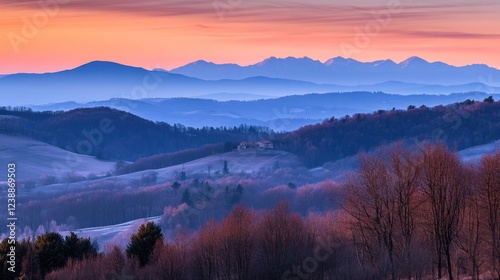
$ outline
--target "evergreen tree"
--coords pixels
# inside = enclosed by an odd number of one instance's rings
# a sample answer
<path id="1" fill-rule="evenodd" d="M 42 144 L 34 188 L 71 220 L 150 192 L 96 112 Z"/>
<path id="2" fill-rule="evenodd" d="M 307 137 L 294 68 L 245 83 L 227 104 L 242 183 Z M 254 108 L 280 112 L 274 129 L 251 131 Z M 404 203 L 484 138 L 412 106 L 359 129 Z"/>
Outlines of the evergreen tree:
<path id="1" fill-rule="evenodd" d="M 181 171 L 180 174 L 180 179 L 181 181 L 185 181 L 187 179 L 186 172 L 185 171 Z"/>
<path id="2" fill-rule="evenodd" d="M 183 192 L 181 202 L 184 203 L 185 203 L 190 206 L 193 206 L 193 202 L 191 198 L 191 195 L 188 189 L 187 189 Z"/>
<path id="3" fill-rule="evenodd" d="M 196 188 L 199 186 L 199 182 L 200 183 L 198 178 L 195 178 L 192 183 L 192 186 Z"/>
<path id="4" fill-rule="evenodd" d="M 209 200 L 212 198 L 214 191 L 213 189 L 208 182 L 205 182 L 205 186 L 204 191 L 206 199 Z"/>
<path id="5" fill-rule="evenodd" d="M 495 102 L 494 101 L 493 96 L 491 96 L 487 97 L 485 100 L 484 98 L 484 102 L 491 103 Z"/>
<path id="6" fill-rule="evenodd" d="M 240 195 L 242 195 L 244 190 L 243 186 L 240 184 L 238 184 L 236 188 L 236 192 Z"/>
<path id="7" fill-rule="evenodd" d="M 175 181 L 171 186 L 173 189 L 177 191 L 180 187 L 181 185 L 179 182 Z"/>
<path id="8" fill-rule="evenodd" d="M 63 237 L 59 233 L 51 232 L 37 237 L 34 244 L 40 261 L 40 269 L 42 276 L 44 276 L 56 268 L 60 268 L 64 266 L 66 262 L 65 251 L 65 245 Z"/>
<path id="9" fill-rule="evenodd" d="M 65 237 L 65 254 L 66 258 L 70 258 L 73 260 L 81 260 L 84 258 L 92 257 L 97 255 L 97 252 L 90 240 L 90 238 L 79 238 L 74 232 L 70 232 L 70 235 Z"/>
<path id="10" fill-rule="evenodd" d="M 149 222 L 146 224 L 142 224 L 139 228 L 138 232 L 130 237 L 130 242 L 127 247 L 126 251 L 127 257 L 131 258 L 133 257 L 137 257 L 141 266 L 145 265 L 149 262 L 149 258 L 153 250 L 156 243 L 163 240 L 163 235 L 161 232 L 161 227 L 153 222 Z"/>
<path id="11" fill-rule="evenodd" d="M 226 175 L 230 173 L 229 172 L 228 164 L 227 160 L 224 160 L 223 173 L 224 174 Z"/>
<path id="12" fill-rule="evenodd" d="M 239 183 L 235 189 L 232 189 L 232 194 L 230 197 L 228 204 L 229 208 L 231 208 L 235 205 L 239 203 L 243 194 L 244 189 L 242 185 L 240 184 Z"/>

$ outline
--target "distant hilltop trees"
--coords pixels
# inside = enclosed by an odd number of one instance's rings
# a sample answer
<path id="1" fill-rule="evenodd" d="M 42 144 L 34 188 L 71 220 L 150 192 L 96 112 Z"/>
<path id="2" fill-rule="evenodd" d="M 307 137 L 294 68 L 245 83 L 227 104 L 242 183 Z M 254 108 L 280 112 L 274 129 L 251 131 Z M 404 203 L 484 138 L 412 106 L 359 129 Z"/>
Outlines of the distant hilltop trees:
<path id="1" fill-rule="evenodd" d="M 236 127 L 215 127 L 193 128 L 177 124 L 171 124 L 146 120 L 126 112 L 106 107 L 86 108 L 76 109 L 65 112 L 59 111 L 33 112 L 30 108 L 18 107 L 0 107 L 0 133 L 10 135 L 26 137 L 45 142 L 76 153 L 90 155 L 107 160 L 116 160 L 133 161 L 140 158 L 165 153 L 171 153 L 187 149 L 199 148 L 205 145 L 232 142 L 236 143 L 248 139 L 269 138 L 272 133 L 269 129 L 262 127 L 243 125 Z"/>
<path id="2" fill-rule="evenodd" d="M 433 142 L 446 142 L 449 147 L 453 147 L 459 150 L 474 146 L 488 143 L 500 139 L 500 102 L 496 102 L 491 98 L 487 98 L 482 102 L 470 100 L 445 106 L 440 105 L 432 108 L 425 106 L 418 107 L 410 105 L 407 110 L 380 110 L 374 113 L 347 115 L 341 118 L 331 118 L 319 124 L 306 126 L 293 132 L 279 135 L 274 141 L 276 147 L 299 155 L 309 167 L 319 166 L 327 162 L 336 160 L 355 155 L 359 152 L 372 150 L 382 144 L 402 140 L 410 144 L 414 144 L 427 140 Z"/>

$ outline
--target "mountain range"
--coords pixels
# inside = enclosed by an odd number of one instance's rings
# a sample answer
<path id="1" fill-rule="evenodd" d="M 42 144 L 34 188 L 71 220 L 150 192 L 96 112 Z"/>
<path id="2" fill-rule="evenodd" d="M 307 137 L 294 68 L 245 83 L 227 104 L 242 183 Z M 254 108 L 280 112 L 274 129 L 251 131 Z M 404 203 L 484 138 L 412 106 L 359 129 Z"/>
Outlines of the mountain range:
<path id="1" fill-rule="evenodd" d="M 0 78 L 0 105 L 38 105 L 71 101 L 80 102 L 88 102 L 105 100 L 113 98 L 138 99 L 150 98 L 193 97 L 221 100 L 250 100 L 313 93 L 348 92 L 364 91 L 400 94 L 444 94 L 470 92 L 500 93 L 500 88 L 493 82 L 500 79 L 500 71 L 485 65 L 474 65 L 457 67 L 438 62 L 430 63 L 420 58 L 414 57 L 397 64 L 389 60 L 366 63 L 351 59 L 335 58 L 323 63 L 307 58 L 295 58 L 289 57 L 284 59 L 270 58 L 251 66 L 241 66 L 234 64 L 225 64 L 221 65 L 200 61 L 169 71 L 158 69 L 151 70 L 103 61 L 94 61 L 73 69 L 51 73 L 37 74 L 23 73 L 7 75 Z"/>
<path id="2" fill-rule="evenodd" d="M 170 72 L 208 80 L 231 79 L 244 79 L 250 77 L 259 76 L 306 81 L 321 84 L 356 85 L 367 85 L 383 83 L 393 81 L 431 85 L 456 85 L 480 82 L 485 83 L 489 80 L 500 80 L 500 70 L 481 64 L 477 64 L 458 67 L 441 62 L 429 62 L 419 57 L 411 57 L 399 63 L 393 61 L 389 59 L 370 62 L 362 62 L 349 58 L 338 57 L 332 58 L 323 63 L 307 57 L 299 58 L 292 57 L 282 58 L 271 57 L 258 63 L 246 66 L 242 66 L 235 64 L 216 64 L 200 60 L 171 70 Z"/>

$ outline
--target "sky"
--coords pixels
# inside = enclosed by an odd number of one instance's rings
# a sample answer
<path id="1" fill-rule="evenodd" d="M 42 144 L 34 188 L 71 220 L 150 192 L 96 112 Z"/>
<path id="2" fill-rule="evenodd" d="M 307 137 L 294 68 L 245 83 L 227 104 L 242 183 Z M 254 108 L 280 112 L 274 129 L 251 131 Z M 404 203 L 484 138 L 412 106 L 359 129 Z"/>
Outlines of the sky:
<path id="1" fill-rule="evenodd" d="M 47 72 L 69 69 L 94 60 L 104 60 L 151 69 L 156 68 L 171 69 L 201 59 L 218 63 L 234 63 L 245 65 L 256 63 L 270 57 L 305 56 L 322 61 L 338 56 L 348 57 L 362 61 L 372 61 L 382 59 L 392 59 L 397 62 L 412 56 L 419 56 L 429 61 L 441 61 L 455 65 L 483 63 L 500 69 L 500 0 L 475 1 L 449 0 L 418 1 L 414 0 L 266 0 L 81 0 L 0 0 L 0 74 L 23 72 Z"/>

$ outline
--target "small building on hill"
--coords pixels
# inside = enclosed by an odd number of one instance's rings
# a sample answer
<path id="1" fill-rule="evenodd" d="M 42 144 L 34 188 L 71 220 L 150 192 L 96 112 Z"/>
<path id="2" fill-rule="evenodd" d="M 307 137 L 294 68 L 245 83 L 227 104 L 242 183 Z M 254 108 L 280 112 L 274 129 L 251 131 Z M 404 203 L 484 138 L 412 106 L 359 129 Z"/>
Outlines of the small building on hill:
<path id="1" fill-rule="evenodd" d="M 252 142 L 248 141 L 244 141 L 240 143 L 237 147 L 237 150 L 241 150 L 256 149 L 263 150 L 274 149 L 272 141 L 264 140 L 262 141 Z"/>
<path id="2" fill-rule="evenodd" d="M 246 150 L 252 148 L 253 146 L 251 142 L 244 141 L 242 142 L 237 146 L 237 150 Z"/>
<path id="3" fill-rule="evenodd" d="M 258 149 L 273 149 L 273 143 L 270 141 L 264 140 L 266 141 L 260 141 L 256 142 L 256 145 Z"/>

